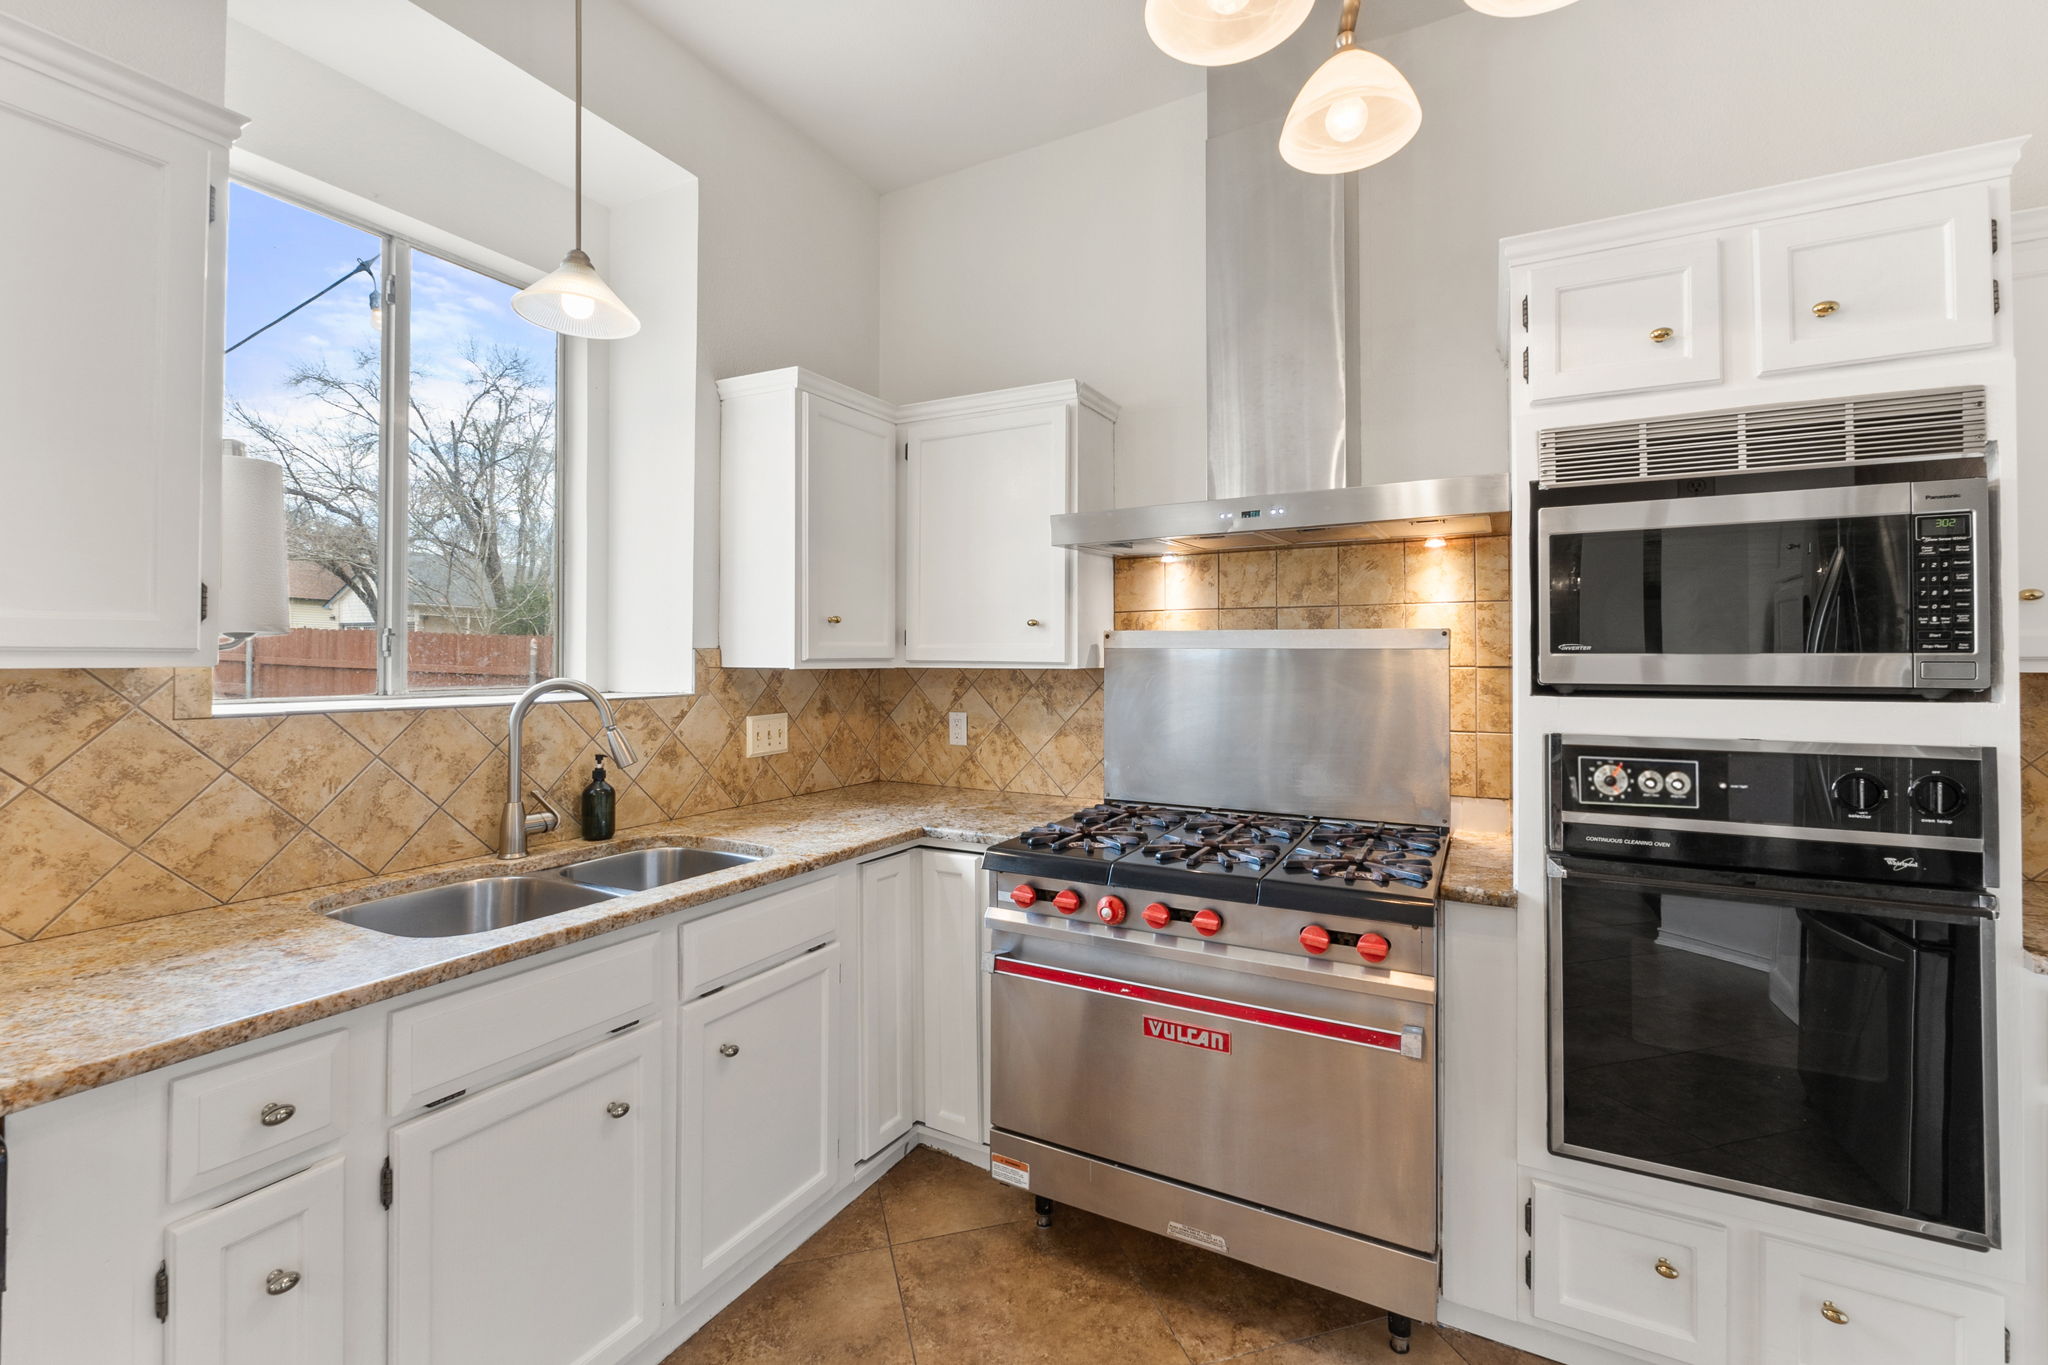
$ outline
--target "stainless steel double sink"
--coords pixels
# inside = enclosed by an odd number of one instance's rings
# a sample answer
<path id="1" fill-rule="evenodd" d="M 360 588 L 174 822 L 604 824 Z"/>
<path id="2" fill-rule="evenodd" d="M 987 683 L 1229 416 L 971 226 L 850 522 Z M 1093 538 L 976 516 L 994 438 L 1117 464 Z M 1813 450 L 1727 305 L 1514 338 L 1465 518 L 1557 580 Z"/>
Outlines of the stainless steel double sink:
<path id="1" fill-rule="evenodd" d="M 601 856 L 545 872 L 483 877 L 377 899 L 328 912 L 329 918 L 388 934 L 409 937 L 438 937 L 471 934 L 521 923 L 694 878 L 757 860 L 756 855 L 688 847 L 654 847 Z"/>

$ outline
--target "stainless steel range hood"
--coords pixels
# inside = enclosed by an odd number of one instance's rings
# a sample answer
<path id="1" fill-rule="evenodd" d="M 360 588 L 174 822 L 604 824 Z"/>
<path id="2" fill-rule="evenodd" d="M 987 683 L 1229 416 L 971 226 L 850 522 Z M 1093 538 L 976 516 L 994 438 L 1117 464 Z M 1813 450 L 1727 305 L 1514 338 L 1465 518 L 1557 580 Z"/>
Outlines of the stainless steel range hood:
<path id="1" fill-rule="evenodd" d="M 1375 484 L 1360 466 L 1361 411 L 1353 359 L 1360 351 L 1356 300 L 1357 176 L 1310 176 L 1285 165 L 1276 150 L 1280 124 L 1303 74 L 1327 55 L 1328 34 L 1313 22 L 1272 54 L 1209 73 L 1207 166 L 1208 500 L 1055 516 L 1052 521 L 1053 544 L 1118 556 L 1504 533 L 1510 493 L 1505 475 Z"/>

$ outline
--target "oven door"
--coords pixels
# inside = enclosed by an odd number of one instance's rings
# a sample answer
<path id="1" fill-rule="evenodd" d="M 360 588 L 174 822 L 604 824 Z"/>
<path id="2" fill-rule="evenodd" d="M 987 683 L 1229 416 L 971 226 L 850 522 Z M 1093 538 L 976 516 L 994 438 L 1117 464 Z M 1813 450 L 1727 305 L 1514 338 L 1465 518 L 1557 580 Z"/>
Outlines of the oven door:
<path id="1" fill-rule="evenodd" d="M 1993 925 L 1989 916 L 1914 903 L 1900 888 L 1872 888 L 1866 897 L 1732 887 L 1716 872 L 1575 858 L 1551 864 L 1550 1143 L 1552 1151 L 1979 1247 L 1997 1245 L 1992 1040 Z"/>
<path id="2" fill-rule="evenodd" d="M 1986 487 L 1980 479 L 1955 479 L 1543 507 L 1539 514 L 1539 681 L 1549 686 L 1750 690 L 1945 690 L 1989 685 L 1989 623 L 1973 619 L 1981 554 L 1970 531 L 1988 526 Z M 1946 593 L 1935 616 L 1963 617 L 1926 625 L 1947 631 L 1925 659 L 1914 653 L 1917 588 Z M 1915 513 L 1954 513 L 1963 533 L 1938 542 L 1915 540 Z M 1923 556 L 1933 556 L 1944 581 L 1916 583 Z M 1946 581 L 1960 556 L 1960 580 Z"/>
<path id="3" fill-rule="evenodd" d="M 992 1124 L 999 1130 L 1414 1250 L 1434 1252 L 1437 1226 L 1433 1007 L 1428 998 L 1385 996 L 1330 972 L 1327 985 L 1306 973 L 1245 971 L 1187 961 L 1125 941 L 1071 943 L 1021 935 L 1011 949 L 995 958 L 992 991 Z"/>

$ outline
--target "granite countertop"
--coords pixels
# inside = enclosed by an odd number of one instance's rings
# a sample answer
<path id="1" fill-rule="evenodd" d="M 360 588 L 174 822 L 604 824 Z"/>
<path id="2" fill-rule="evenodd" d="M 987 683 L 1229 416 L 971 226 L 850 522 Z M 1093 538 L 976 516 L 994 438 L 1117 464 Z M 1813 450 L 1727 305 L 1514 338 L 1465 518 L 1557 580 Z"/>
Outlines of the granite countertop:
<path id="1" fill-rule="evenodd" d="M 777 801 L 636 829 L 612 842 L 616 852 L 675 841 L 763 854 L 758 862 L 503 929 L 447 938 L 399 938 L 328 919 L 322 912 L 383 895 L 487 874 L 544 870 L 594 856 L 590 844 L 557 844 L 516 864 L 479 860 L 155 919 L 0 949 L 0 1116 L 19 1110 L 828 866 L 922 839 L 987 846 L 1025 827 L 1070 813 L 1062 799 L 880 782 Z M 1507 835 L 1455 836 L 1442 894 L 1446 899 L 1513 906 Z"/>
<path id="2" fill-rule="evenodd" d="M 2030 882 L 2024 883 L 2023 900 L 2023 935 L 2028 967 L 2035 973 L 2048 975 L 2048 882 Z"/>

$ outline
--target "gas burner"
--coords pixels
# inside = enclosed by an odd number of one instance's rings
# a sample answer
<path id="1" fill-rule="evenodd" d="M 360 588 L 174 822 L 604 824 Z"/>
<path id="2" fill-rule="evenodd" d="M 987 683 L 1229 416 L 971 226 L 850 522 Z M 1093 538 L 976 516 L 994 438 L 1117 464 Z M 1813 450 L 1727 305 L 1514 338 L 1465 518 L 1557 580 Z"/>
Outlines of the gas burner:
<path id="1" fill-rule="evenodd" d="M 1086 808 L 1070 817 L 1070 822 L 1079 825 L 1109 825 L 1121 828 L 1141 828 L 1155 832 L 1177 827 L 1185 813 L 1175 808 L 1143 804 L 1108 802 Z"/>
<path id="2" fill-rule="evenodd" d="M 1161 864 L 1181 866 L 1190 869 L 1202 869 L 1262 871 L 1278 861 L 1287 844 L 1240 837 L 1209 837 L 1194 826 L 1145 845 L 1139 854 Z M 1225 833 L 1233 834 L 1244 826 L 1231 824 Z"/>
<path id="3" fill-rule="evenodd" d="M 1100 853 L 1116 856 L 1130 852 L 1142 845 L 1145 836 L 1135 829 L 1119 828 L 1104 824 L 1091 825 L 1084 823 L 1073 825 L 1055 823 L 1032 828 L 1019 836 L 1017 841 L 1030 850 L 1078 853 Z"/>
<path id="4" fill-rule="evenodd" d="M 1427 888 L 1434 874 L 1433 862 L 1426 858 L 1401 857 L 1383 852 L 1361 856 L 1323 856 L 1299 853 L 1285 861 L 1283 869 L 1286 873 L 1309 876 L 1319 881 L 1340 881 L 1348 884 L 1363 881 L 1377 887 L 1385 887 L 1394 882 L 1419 889 Z"/>

